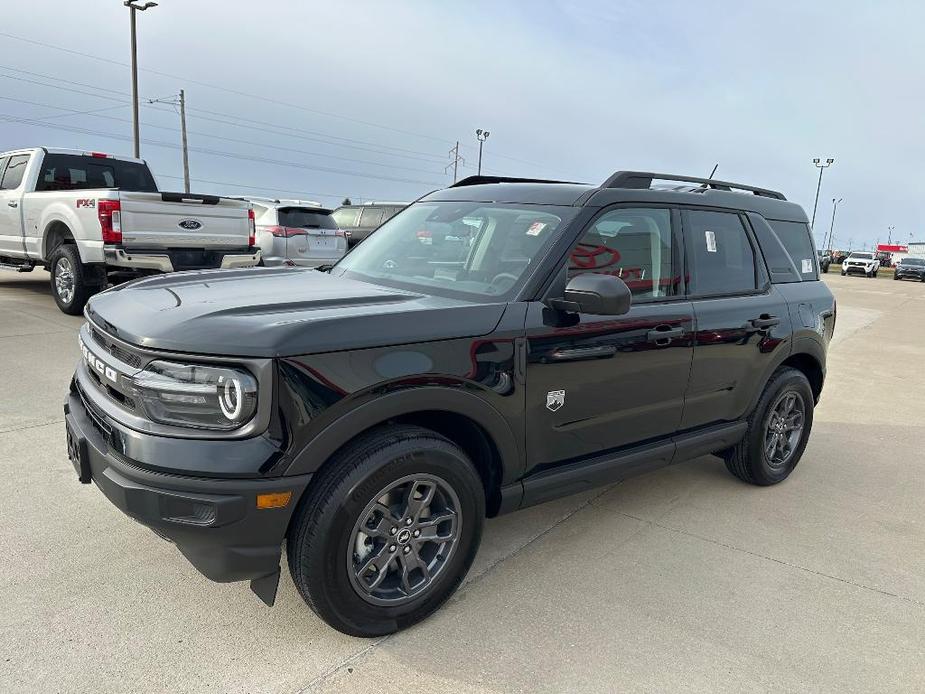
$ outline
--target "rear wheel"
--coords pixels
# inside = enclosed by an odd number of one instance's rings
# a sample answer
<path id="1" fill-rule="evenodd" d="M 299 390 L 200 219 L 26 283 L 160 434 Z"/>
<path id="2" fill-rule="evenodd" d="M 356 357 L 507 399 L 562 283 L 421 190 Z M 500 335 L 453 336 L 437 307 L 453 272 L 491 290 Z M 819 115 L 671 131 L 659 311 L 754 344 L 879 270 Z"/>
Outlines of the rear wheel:
<path id="1" fill-rule="evenodd" d="M 745 437 L 735 446 L 721 453 L 728 470 L 739 479 L 749 483 L 764 486 L 775 484 L 787 478 L 799 461 L 805 448 L 812 425 L 814 401 L 812 391 L 807 378 L 801 371 L 788 367 L 780 367 L 772 376 L 748 421 L 748 426 Z"/>
<path id="2" fill-rule="evenodd" d="M 66 314 L 75 315 L 81 314 L 86 303 L 92 295 L 102 287 L 88 282 L 90 274 L 81 262 L 78 250 L 73 244 L 60 244 L 52 253 L 49 266 L 51 274 L 51 286 L 53 297 L 60 310 Z"/>
<path id="3" fill-rule="evenodd" d="M 287 541 L 287 554 L 291 575 L 304 600 L 327 624 L 347 634 L 370 637 L 390 633 L 420 621 L 442 605 L 457 588 L 472 563 L 480 541 L 485 508 L 482 480 L 464 452 L 436 432 L 413 426 L 383 426 L 362 435 L 333 457 L 314 480 L 294 519 Z"/>

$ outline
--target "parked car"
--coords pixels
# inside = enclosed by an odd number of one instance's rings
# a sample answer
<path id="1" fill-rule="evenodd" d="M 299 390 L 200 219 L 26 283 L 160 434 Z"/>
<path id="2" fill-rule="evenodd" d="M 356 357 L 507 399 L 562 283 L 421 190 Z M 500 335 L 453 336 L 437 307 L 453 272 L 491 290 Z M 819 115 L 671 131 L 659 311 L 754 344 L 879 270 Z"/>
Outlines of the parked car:
<path id="1" fill-rule="evenodd" d="M 331 215 L 332 211 L 315 202 L 250 197 L 246 199 L 254 208 L 256 227 L 256 245 L 261 251 L 263 264 L 267 266 L 282 265 L 295 265 L 314 267 L 335 263 L 347 252 L 346 233 L 339 228 Z"/>
<path id="2" fill-rule="evenodd" d="M 762 487 L 786 480 L 802 457 L 824 381 L 827 346 L 835 328 L 835 300 L 816 270 L 812 237 L 804 210 L 777 192 L 729 182 L 637 172 L 618 172 L 599 186 L 479 176 L 425 196 L 386 223 L 327 272 L 277 268 L 148 278 L 92 297 L 80 336 L 82 353 L 65 406 L 67 450 L 81 483 L 95 482 L 114 505 L 174 544 L 199 571 L 215 581 L 250 580 L 253 591 L 268 604 L 275 602 L 283 541 L 293 582 L 309 606 L 331 626 L 351 635 L 375 636 L 411 626 L 438 608 L 458 588 L 478 549 L 484 519 L 714 452 L 736 478 Z M 689 184 L 669 191 L 652 185 L 663 178 Z"/>
<path id="3" fill-rule="evenodd" d="M 917 279 L 921 281 L 925 281 L 925 258 L 906 256 L 897 265 L 894 271 L 894 280 L 907 279 Z"/>
<path id="4" fill-rule="evenodd" d="M 828 273 L 832 260 L 831 254 L 827 251 L 817 250 L 818 260 L 820 268 L 823 273 Z"/>
<path id="5" fill-rule="evenodd" d="M 407 203 L 389 202 L 372 202 L 359 205 L 345 205 L 336 209 L 332 215 L 339 228 L 347 233 L 348 242 L 350 246 L 357 244 L 407 206 Z"/>
<path id="6" fill-rule="evenodd" d="M 841 273 L 843 276 L 847 274 L 862 274 L 875 279 L 879 270 L 880 262 L 873 252 L 854 251 L 843 261 Z"/>
<path id="7" fill-rule="evenodd" d="M 184 269 L 249 267 L 257 264 L 261 256 L 254 246 L 254 219 L 248 203 L 216 196 L 160 192 L 145 161 L 92 152 L 42 147 L 0 153 L 0 268 L 27 273 L 38 265 L 51 271 L 51 290 L 58 307 L 65 313 L 80 315 L 88 298 L 117 276 L 123 278 Z"/>

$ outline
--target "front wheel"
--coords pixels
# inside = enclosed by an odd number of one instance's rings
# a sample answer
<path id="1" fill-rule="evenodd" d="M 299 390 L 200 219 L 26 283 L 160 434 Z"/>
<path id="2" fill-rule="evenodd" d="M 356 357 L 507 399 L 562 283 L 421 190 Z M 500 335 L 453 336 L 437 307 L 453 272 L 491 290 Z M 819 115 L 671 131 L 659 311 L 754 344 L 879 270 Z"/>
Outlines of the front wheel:
<path id="1" fill-rule="evenodd" d="M 842 276 L 845 276 L 846 275 L 846 271 L 844 270 L 842 270 L 841 273 Z"/>
<path id="2" fill-rule="evenodd" d="M 370 637 L 391 633 L 422 620 L 438 608 L 454 593 L 471 565 L 479 545 L 485 512 L 484 490 L 478 472 L 463 451 L 441 435 L 419 426 L 382 426 L 363 434 L 334 456 L 315 477 L 296 514 L 287 539 L 287 556 L 292 579 L 308 606 L 333 628 L 350 635 Z"/>
<path id="3" fill-rule="evenodd" d="M 49 266 L 51 274 L 51 289 L 55 301 L 61 311 L 71 315 L 80 315 L 88 299 L 101 288 L 96 285 L 88 283 L 89 275 L 87 267 L 82 264 L 77 248 L 72 244 L 61 244 L 52 253 Z"/>
<path id="4" fill-rule="evenodd" d="M 748 421 L 747 433 L 738 444 L 722 453 L 727 469 L 734 475 L 745 482 L 762 486 L 775 484 L 787 478 L 800 460 L 809 437 L 813 419 L 814 398 L 808 379 L 801 371 L 788 367 L 780 367 L 772 376 Z"/>

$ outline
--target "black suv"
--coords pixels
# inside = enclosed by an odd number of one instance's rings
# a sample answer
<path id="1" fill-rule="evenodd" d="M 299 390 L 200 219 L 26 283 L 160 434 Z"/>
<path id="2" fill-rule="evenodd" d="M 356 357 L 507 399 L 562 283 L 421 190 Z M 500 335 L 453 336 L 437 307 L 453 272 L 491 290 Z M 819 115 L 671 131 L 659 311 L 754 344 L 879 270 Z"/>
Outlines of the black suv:
<path id="1" fill-rule="evenodd" d="M 93 481 L 118 508 L 172 542 L 206 576 L 217 581 L 250 580 L 253 591 L 269 605 L 275 600 L 283 542 L 293 581 L 309 606 L 334 628 L 353 635 L 381 635 L 413 624 L 439 607 L 459 585 L 477 552 L 484 519 L 710 453 L 720 455 L 731 473 L 748 483 L 770 486 L 787 478 L 804 452 L 824 378 L 827 346 L 835 326 L 835 301 L 819 275 L 813 242 L 803 209 L 773 191 L 714 180 L 620 171 L 600 186 L 476 176 L 419 199 L 326 272 L 291 267 L 181 273 L 137 280 L 94 296 L 79 336 L 83 353 L 65 407 L 69 455 L 82 483 Z"/>
<path id="2" fill-rule="evenodd" d="M 355 245 L 366 238 L 379 227 L 406 207 L 406 203 L 368 203 L 360 205 L 345 205 L 338 208 L 332 213 L 332 217 L 340 229 L 346 232 L 349 246 Z"/>
<path id="3" fill-rule="evenodd" d="M 911 257 L 904 257 L 896 266 L 894 270 L 894 280 L 906 279 L 907 278 L 925 281 L 925 258 Z"/>

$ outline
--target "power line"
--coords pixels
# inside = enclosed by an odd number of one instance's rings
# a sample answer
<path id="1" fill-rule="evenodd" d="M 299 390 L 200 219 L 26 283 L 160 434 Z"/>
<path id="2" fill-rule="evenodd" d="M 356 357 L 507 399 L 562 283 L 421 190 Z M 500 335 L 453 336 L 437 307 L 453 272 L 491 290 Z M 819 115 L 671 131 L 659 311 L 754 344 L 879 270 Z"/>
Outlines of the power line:
<path id="1" fill-rule="evenodd" d="M 385 176 L 380 176 L 354 171 L 318 166 L 311 166 L 295 162 L 245 155 L 218 150 L 196 147 L 189 150 L 199 153 L 253 162 L 266 163 L 302 169 L 311 170 L 370 179 L 439 187 L 444 184 L 438 182 Z M 11 122 L 103 137 L 123 141 L 132 141 L 129 137 L 77 127 L 58 124 L 51 124 L 41 121 L 0 113 L 0 119 Z M 144 139 L 145 144 L 173 149 L 179 149 L 179 144 Z"/>
<path id="2" fill-rule="evenodd" d="M 301 196 L 324 197 L 339 199 L 347 197 L 359 200 L 370 200 L 374 198 L 367 196 L 360 196 L 353 194 L 346 195 L 329 193 L 311 192 L 299 190 L 284 189 L 276 187 L 268 187 L 237 183 L 210 180 L 206 179 L 192 178 L 191 181 L 213 185 L 226 186 L 230 188 L 237 188 L 266 191 L 274 191 L 278 193 L 287 193 Z M 158 178 L 165 178 L 169 179 L 182 180 L 182 177 L 158 173 L 153 174 Z"/>
<path id="3" fill-rule="evenodd" d="M 344 157 L 326 153 L 301 150 L 286 146 L 281 146 L 241 139 L 222 136 L 204 132 L 189 130 L 188 134 L 229 142 L 301 154 L 308 156 L 328 158 L 354 163 L 406 170 L 431 175 L 442 175 L 437 171 L 396 165 L 388 163 Z M 78 111 L 59 106 L 7 97 L 0 95 L 0 99 L 43 107 L 67 111 L 67 115 L 92 115 L 99 118 L 124 123 L 131 123 L 130 119 L 95 114 L 93 111 Z M 164 130 L 174 133 L 179 132 L 176 127 L 166 126 L 143 121 L 142 125 L 148 128 Z M 21 116 L 33 121 L 42 121 L 52 118 L 60 117 L 60 115 L 35 117 Z M 159 111 L 167 111 L 163 109 L 155 109 Z"/>
<path id="4" fill-rule="evenodd" d="M 148 68 L 138 68 L 142 71 L 200 86 L 248 98 L 255 99 L 328 117 L 391 131 L 409 136 L 440 142 L 445 144 L 448 139 L 429 135 L 414 131 L 409 131 L 394 127 L 310 108 L 301 105 L 201 81 L 194 80 L 184 76 L 180 76 Z M 129 67 L 126 63 L 119 61 L 15 35 L 0 31 L 0 36 L 23 42 L 121 67 Z M 498 153 L 493 151 L 493 156 L 534 166 L 543 167 L 539 163 Z M 472 145 L 463 145 L 463 147 L 475 149 Z"/>
<path id="5" fill-rule="evenodd" d="M 423 161 L 429 163 L 440 163 L 443 158 L 438 155 L 373 143 L 296 128 L 241 117 L 231 116 L 208 110 L 190 108 L 189 112 L 199 112 L 227 116 L 223 118 L 213 118 L 206 116 L 197 116 L 198 119 L 225 124 L 234 127 L 256 130 L 283 137 L 288 137 L 310 141 L 395 157 Z M 127 105 L 131 103 L 126 93 L 89 84 L 72 81 L 26 70 L 0 65 L 0 69 L 27 74 L 47 80 L 63 82 L 126 97 L 123 102 Z M 115 96 L 110 96 L 57 85 L 17 76 L 0 74 L 0 77 L 29 83 L 45 87 L 112 101 L 123 101 Z M 246 125 L 236 121 L 262 124 L 275 128 L 319 135 L 323 137 L 359 143 L 363 145 L 372 145 L 380 149 L 375 149 L 337 142 L 331 142 L 313 137 L 308 137 Z M 390 149 L 424 156 L 411 156 L 407 154 L 393 153 L 381 149 Z M 166 112 L 166 109 L 148 107 L 152 110 Z"/>

